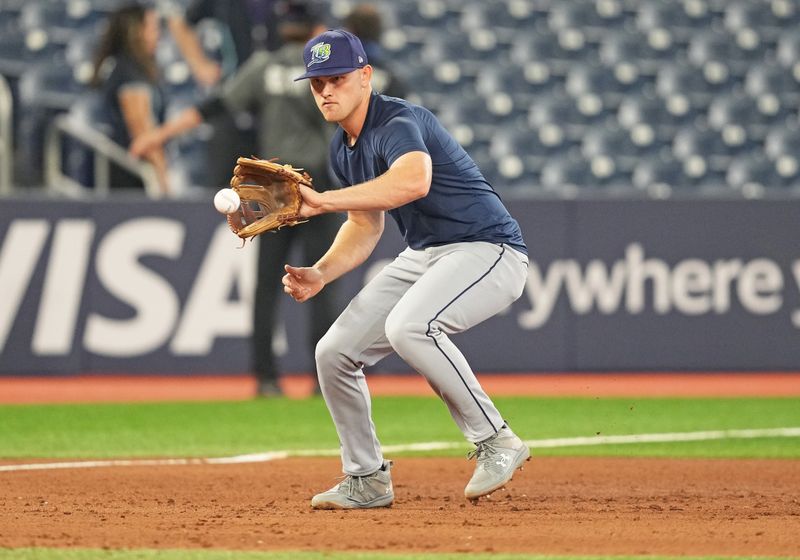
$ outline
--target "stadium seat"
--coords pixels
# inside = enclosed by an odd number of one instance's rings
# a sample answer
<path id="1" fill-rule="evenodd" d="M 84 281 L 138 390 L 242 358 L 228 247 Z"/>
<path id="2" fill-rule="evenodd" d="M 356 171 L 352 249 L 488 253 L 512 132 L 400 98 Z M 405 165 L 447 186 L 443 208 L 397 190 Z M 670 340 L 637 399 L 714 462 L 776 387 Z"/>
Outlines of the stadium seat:
<path id="1" fill-rule="evenodd" d="M 601 193 L 607 194 L 630 195 L 633 191 L 630 172 L 626 172 L 615 166 L 617 161 L 612 159 L 595 159 L 589 162 L 578 153 L 568 153 L 567 155 L 551 158 L 542 166 L 540 178 L 542 187 L 545 191 L 554 192 L 566 197 L 571 197 Z"/>
<path id="2" fill-rule="evenodd" d="M 84 85 L 77 82 L 74 78 L 72 68 L 62 59 L 51 62 L 45 62 L 34 65 L 22 74 L 18 82 L 19 102 L 19 118 L 16 143 L 18 162 L 29 170 L 25 179 L 30 184 L 36 184 L 42 179 L 40 162 L 44 160 L 44 145 L 46 132 L 49 124 L 55 115 L 67 111 L 76 100 L 86 93 Z"/>
<path id="3" fill-rule="evenodd" d="M 470 115 L 466 107 L 455 103 L 448 103 L 443 105 L 437 110 L 436 115 L 446 129 L 447 128 L 464 147 L 469 149 L 479 144 L 479 134 L 477 131 L 478 126 L 485 127 L 485 124 L 478 125 L 478 121 L 486 122 L 489 118 L 488 110 L 484 106 L 479 108 L 477 113 L 474 117 Z"/>
<path id="4" fill-rule="evenodd" d="M 108 14 L 119 8 L 124 6 L 129 3 L 129 0 L 89 0 L 93 11 Z M 191 0 L 171 0 L 172 3 L 181 8 L 186 8 Z"/>
<path id="5" fill-rule="evenodd" d="M 601 0 L 593 2 L 593 6 L 599 17 L 599 23 L 605 31 L 616 32 L 631 23 L 630 19 L 630 15 L 624 2 L 620 0 Z"/>
<path id="6" fill-rule="evenodd" d="M 728 33 L 719 31 L 705 31 L 692 37 L 688 46 L 687 57 L 690 63 L 701 71 L 706 81 L 711 84 L 721 84 L 733 77 L 743 76 L 751 64 L 761 61 L 766 57 L 767 47 L 761 42 L 746 43 L 741 45 L 737 42 L 737 38 Z"/>
<path id="7" fill-rule="evenodd" d="M 656 50 L 648 44 L 645 36 L 641 33 L 624 32 L 605 35 L 601 41 L 599 49 L 599 59 L 603 65 L 612 69 L 617 80 L 624 84 L 631 84 L 639 80 L 644 76 L 654 76 L 659 68 L 667 61 L 674 59 L 676 53 L 674 49 L 668 49 Z"/>
<path id="8" fill-rule="evenodd" d="M 577 62 L 584 61 L 591 56 L 592 51 L 583 40 L 566 32 L 555 33 L 535 31 L 531 33 L 519 33 L 515 35 L 510 47 L 510 58 L 512 62 L 521 66 L 529 62 L 538 62 L 549 65 L 554 75 L 565 76 L 570 67 Z"/>
<path id="9" fill-rule="evenodd" d="M 755 152 L 735 159 L 731 162 L 726 175 L 726 180 L 730 188 L 747 198 L 759 198 L 765 195 L 767 189 L 771 189 L 783 187 L 787 184 L 776 173 L 773 163 L 762 153 Z"/>
<path id="10" fill-rule="evenodd" d="M 473 141 L 488 143 L 499 127 L 513 124 L 515 119 L 515 113 L 513 113 L 513 101 L 509 98 L 503 101 L 502 97 L 508 95 L 501 93 L 486 98 L 473 95 L 468 95 L 452 100 L 440 108 L 437 115 L 446 127 L 455 128 L 469 126 L 473 135 Z M 498 103 L 496 97 L 502 98 Z"/>
<path id="11" fill-rule="evenodd" d="M 800 4 L 793 0 L 477 0 L 377 0 L 386 25 L 382 42 L 390 59 L 406 71 L 412 99 L 432 109 L 465 146 L 503 193 L 558 188 L 556 177 L 582 191 L 628 185 L 650 196 L 731 191 L 725 176 L 734 161 L 742 158 L 758 169 L 765 157 L 772 165 L 780 187 L 793 180 L 800 156 L 796 127 L 800 102 Z M 64 110 L 79 85 L 90 79 L 97 32 L 93 25 L 127 0 L 0 0 L 0 72 L 10 77 L 12 92 L 19 92 L 20 80 L 28 100 L 16 115 L 26 131 L 47 111 Z M 157 55 L 172 110 L 204 96 L 168 32 L 163 34 Z M 200 42 L 207 54 L 230 69 L 237 61 L 226 58 L 231 40 L 212 19 L 197 24 Z M 207 157 L 202 131 L 174 143 L 178 168 Z M 340 17 L 357 1 L 310 0 Z M 63 67 L 46 65 L 57 57 Z M 173 0 L 184 6 L 191 0 Z"/>
<path id="12" fill-rule="evenodd" d="M 755 41 L 774 41 L 780 32 L 783 21 L 774 14 L 772 9 L 768 9 L 764 2 L 757 0 L 738 0 L 729 3 L 724 8 L 724 25 L 727 30 L 736 37 L 736 41 L 740 46 L 751 44 Z"/>
<path id="13" fill-rule="evenodd" d="M 382 37 L 382 45 L 388 58 L 394 62 L 397 67 L 413 67 L 421 64 L 421 52 L 425 42 L 425 36 L 411 32 L 409 28 L 392 27 L 385 30 Z"/>
<path id="14" fill-rule="evenodd" d="M 568 2 L 555 2 L 550 5 L 547 22 L 549 29 L 557 33 L 568 33 L 578 35 L 582 35 L 585 41 L 596 43 L 609 28 L 621 27 L 624 21 L 624 14 L 621 3 L 613 1 L 600 3 L 590 0 L 572 0 Z M 602 12 L 598 11 L 598 6 L 602 6 Z"/>
<path id="15" fill-rule="evenodd" d="M 575 197 L 581 192 L 597 184 L 592 178 L 588 163 L 576 154 L 571 154 L 548 160 L 542 167 L 540 178 L 542 189 L 569 198 Z"/>
<path id="16" fill-rule="evenodd" d="M 94 71 L 94 58 L 99 38 L 99 33 L 78 33 L 66 44 L 65 58 L 68 65 L 72 68 L 75 79 L 80 83 L 87 84 L 92 78 Z"/>
<path id="17" fill-rule="evenodd" d="M 520 127 L 507 127 L 497 131 L 490 141 L 489 154 L 495 161 L 501 161 L 507 158 L 517 158 L 522 164 L 523 169 L 532 173 L 538 173 L 545 162 L 549 159 L 566 153 L 574 143 L 568 141 L 564 138 L 560 138 L 555 141 L 544 142 L 538 131 Z"/>
<path id="18" fill-rule="evenodd" d="M 392 13 L 392 18 L 397 21 L 399 25 L 423 28 L 432 28 L 443 27 L 449 22 L 457 22 L 459 14 L 453 12 L 448 9 L 448 4 L 442 0 L 408 0 L 410 1 L 383 4 L 381 9 L 388 4 L 392 5 L 388 8 Z"/>
<path id="19" fill-rule="evenodd" d="M 529 126 L 538 132 L 546 143 L 551 143 L 559 139 L 580 140 L 590 126 L 600 123 L 609 118 L 609 114 L 602 112 L 591 115 L 585 115 L 578 110 L 573 99 L 561 92 L 555 92 L 551 95 L 543 96 L 530 106 L 528 117 Z"/>
<path id="20" fill-rule="evenodd" d="M 478 163 L 480 169 L 483 175 L 496 192 L 503 197 L 512 196 L 528 197 L 541 191 L 539 174 L 530 172 L 525 169 L 523 163 L 512 157 L 501 161 L 489 160 Z"/>
<path id="21" fill-rule="evenodd" d="M 475 86 L 476 90 L 480 95 L 487 96 L 502 92 L 509 94 L 517 105 L 526 105 L 532 102 L 536 102 L 536 96 L 549 94 L 563 86 L 563 81 L 553 75 L 551 67 L 545 62 L 532 62 L 528 62 L 521 68 L 515 64 L 497 64 L 488 66 L 479 73 L 476 79 Z"/>
<path id="22" fill-rule="evenodd" d="M 683 163 L 685 174 L 692 178 L 702 177 L 711 172 L 723 171 L 727 168 L 734 156 L 746 152 L 750 145 L 746 142 L 738 146 L 726 144 L 718 131 L 706 126 L 691 125 L 678 130 L 673 138 L 672 147 L 672 154 Z"/>
<path id="23" fill-rule="evenodd" d="M 672 195 L 673 191 L 683 189 L 688 182 L 682 171 L 681 162 L 669 156 L 665 157 L 656 155 L 650 158 L 644 158 L 638 161 L 632 173 L 632 183 L 635 188 L 647 194 L 653 198 L 666 198 Z"/>
<path id="24" fill-rule="evenodd" d="M 30 0 L 0 0 L 0 11 L 4 12 L 15 13 L 19 14 L 23 8 Z"/>
<path id="25" fill-rule="evenodd" d="M 732 88 L 732 81 L 727 79 L 724 83 L 712 84 L 707 83 L 697 70 L 686 64 L 681 64 L 676 62 L 660 68 L 656 77 L 655 90 L 658 96 L 664 99 L 668 111 L 673 115 L 681 116 L 691 112 L 705 110 L 715 95 L 729 92 Z"/>
<path id="26" fill-rule="evenodd" d="M 658 50 L 687 42 L 697 31 L 709 28 L 712 21 L 712 15 L 706 2 L 702 0 L 679 2 L 671 0 L 643 0 L 636 3 L 636 28 L 645 34 L 651 47 Z"/>
<path id="27" fill-rule="evenodd" d="M 669 111 L 665 100 L 654 95 L 649 95 L 635 95 L 625 97 L 619 107 L 617 114 L 617 122 L 630 133 L 632 141 L 637 145 L 646 146 L 661 142 L 667 142 L 671 140 L 678 128 L 692 123 L 699 114 L 691 109 L 681 114 L 675 114 Z"/>
<path id="28" fill-rule="evenodd" d="M 21 27 L 27 31 L 43 30 L 47 32 L 54 43 L 66 44 L 77 32 L 82 32 L 105 20 L 106 14 L 102 11 L 94 10 L 91 2 L 87 0 L 66 0 L 62 2 L 48 2 L 34 1 L 26 3 L 22 10 L 20 20 Z"/>
<path id="29" fill-rule="evenodd" d="M 792 29 L 800 25 L 800 6 L 793 0 L 772 0 L 770 3 L 770 10 L 778 25 L 785 29 Z"/>
<path id="30" fill-rule="evenodd" d="M 446 99 L 461 95 L 471 95 L 475 90 L 475 77 L 464 65 L 457 62 L 448 61 L 448 62 L 431 66 L 421 63 L 407 68 L 408 83 L 413 84 L 413 91 L 420 93 L 425 93 Z"/>
<path id="31" fill-rule="evenodd" d="M 13 29 L 0 34 L 0 74 L 12 78 L 17 78 L 34 63 L 45 62 L 55 59 L 56 54 L 64 50 L 51 41 L 48 33 L 42 30 L 26 31 L 19 29 Z"/>
<path id="32" fill-rule="evenodd" d="M 613 172 L 630 172 L 640 157 L 658 150 L 662 144 L 658 143 L 638 144 L 633 142 L 629 131 L 616 125 L 593 127 L 586 132 L 581 143 L 581 154 L 590 164 L 594 176 L 604 177 Z"/>
<path id="33" fill-rule="evenodd" d="M 7 9 L 0 5 L 0 32 L 4 33 L 9 30 L 19 27 L 20 15 L 20 11 Z"/>
<path id="34" fill-rule="evenodd" d="M 645 193 L 652 198 L 666 198 L 676 196 L 691 195 L 714 196 L 725 195 L 730 192 L 722 172 L 715 172 L 707 168 L 702 169 L 694 167 L 693 176 L 686 175 L 685 168 L 692 169 L 691 163 L 677 159 L 669 153 L 659 153 L 643 157 L 637 162 L 632 174 L 632 183 L 635 188 Z"/>
<path id="35" fill-rule="evenodd" d="M 743 93 L 716 97 L 711 103 L 708 110 L 708 121 L 710 126 L 720 132 L 725 143 L 731 146 L 739 146 L 747 142 L 762 141 L 769 127 L 781 123 L 787 119 L 789 115 L 788 109 L 784 107 L 777 107 L 775 111 L 762 114 L 756 101 Z"/>
<path id="36" fill-rule="evenodd" d="M 774 128 L 767 133 L 764 143 L 764 153 L 773 163 L 777 175 L 783 179 L 792 181 L 796 183 L 800 182 L 800 126 L 794 122 L 783 126 Z"/>
<path id="37" fill-rule="evenodd" d="M 777 64 L 789 73 L 796 83 L 800 83 L 800 31 L 794 29 L 785 32 L 778 38 L 775 54 Z"/>
<path id="38" fill-rule="evenodd" d="M 525 1 L 519 2 L 509 2 L 505 0 L 485 0 L 481 2 L 466 2 L 462 4 L 459 26 L 463 32 L 469 32 L 476 29 L 490 28 L 505 33 L 512 33 L 518 30 L 530 30 L 535 23 L 535 14 L 530 3 Z"/>
<path id="39" fill-rule="evenodd" d="M 800 101 L 800 84 L 792 79 L 791 75 L 783 68 L 775 64 L 765 64 L 752 65 L 748 70 L 745 77 L 744 90 L 747 94 L 756 101 L 759 112 L 768 115 L 797 106 Z"/>
<path id="40" fill-rule="evenodd" d="M 75 79 L 74 72 L 63 56 L 59 56 L 56 60 L 34 64 L 21 75 L 19 82 L 19 91 L 21 104 L 27 108 L 40 108 L 48 110 L 67 111 L 78 98 L 85 93 L 85 87 Z"/>
<path id="41" fill-rule="evenodd" d="M 504 51 L 498 43 L 496 35 L 493 31 L 485 29 L 472 30 L 468 35 L 452 37 L 448 36 L 431 36 L 426 40 L 421 52 L 423 63 L 434 69 L 446 64 L 454 64 L 460 67 L 464 73 L 474 76 L 489 63 L 494 64 L 505 59 Z"/>
<path id="42" fill-rule="evenodd" d="M 567 75 L 565 85 L 566 92 L 575 99 L 579 111 L 586 115 L 593 116 L 603 111 L 616 110 L 626 86 L 620 84 L 608 70 L 599 65 L 577 64 L 572 66 Z"/>

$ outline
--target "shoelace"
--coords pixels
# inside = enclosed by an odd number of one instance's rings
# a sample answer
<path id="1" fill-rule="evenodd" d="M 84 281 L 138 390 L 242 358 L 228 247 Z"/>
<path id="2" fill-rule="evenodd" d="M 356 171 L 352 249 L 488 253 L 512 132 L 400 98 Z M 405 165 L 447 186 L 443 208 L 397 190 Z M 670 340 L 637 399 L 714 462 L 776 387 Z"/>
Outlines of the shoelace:
<path id="1" fill-rule="evenodd" d="M 467 459 L 470 460 L 476 457 L 479 464 L 488 462 L 491 456 L 499 452 L 492 441 L 482 442 L 476 444 L 476 448 L 467 454 Z"/>
<path id="2" fill-rule="evenodd" d="M 355 493 L 357 485 L 357 490 L 363 492 L 364 490 L 364 480 L 367 476 L 361 476 L 345 475 L 342 481 L 339 485 L 339 489 L 344 492 L 346 496 L 350 497 Z"/>

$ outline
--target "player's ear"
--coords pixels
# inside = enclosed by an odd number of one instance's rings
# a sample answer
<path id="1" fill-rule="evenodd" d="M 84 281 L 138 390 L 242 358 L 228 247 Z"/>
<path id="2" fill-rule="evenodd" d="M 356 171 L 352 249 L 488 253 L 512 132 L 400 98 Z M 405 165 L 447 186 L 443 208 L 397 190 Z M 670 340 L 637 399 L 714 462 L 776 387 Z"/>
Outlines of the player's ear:
<path id="1" fill-rule="evenodd" d="M 368 64 L 361 69 L 361 79 L 362 87 L 367 87 L 370 83 L 373 72 L 373 67 Z"/>

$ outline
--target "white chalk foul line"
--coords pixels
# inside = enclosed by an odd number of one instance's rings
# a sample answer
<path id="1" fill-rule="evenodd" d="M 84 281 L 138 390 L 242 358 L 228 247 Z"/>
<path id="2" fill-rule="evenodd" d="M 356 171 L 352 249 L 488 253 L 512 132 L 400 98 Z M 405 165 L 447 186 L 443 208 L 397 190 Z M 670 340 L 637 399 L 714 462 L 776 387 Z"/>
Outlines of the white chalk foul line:
<path id="1" fill-rule="evenodd" d="M 541 439 L 524 441 L 531 449 L 626 444 L 685 442 L 730 439 L 745 439 L 783 437 L 800 437 L 800 427 L 721 430 L 686 432 L 599 436 Z M 8 472 L 65 469 L 139 466 L 172 466 L 238 464 L 266 462 L 293 457 L 339 456 L 339 449 L 302 449 L 275 451 L 214 458 L 150 459 L 76 461 L 5 465 L 0 465 L 0 472 Z M 425 442 L 418 443 L 382 446 L 383 453 L 449 450 L 469 447 L 465 442 Z"/>
<path id="2" fill-rule="evenodd" d="M 788 428 L 721 430 L 689 432 L 601 436 L 545 439 L 527 441 L 526 444 L 533 448 L 549 448 L 600 445 L 673 442 L 705 441 L 727 439 L 746 439 L 776 437 L 800 437 L 800 428 L 796 427 Z"/>

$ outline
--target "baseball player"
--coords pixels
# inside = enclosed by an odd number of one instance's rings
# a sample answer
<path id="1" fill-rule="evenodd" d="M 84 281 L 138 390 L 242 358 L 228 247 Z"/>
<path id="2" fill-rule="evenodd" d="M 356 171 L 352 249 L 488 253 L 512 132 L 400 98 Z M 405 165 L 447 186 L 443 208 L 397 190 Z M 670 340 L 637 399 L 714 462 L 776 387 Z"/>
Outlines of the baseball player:
<path id="1" fill-rule="evenodd" d="M 316 361 L 320 386 L 340 438 L 344 480 L 331 489 L 312 497 L 311 506 L 321 509 L 390 507 L 394 499 L 389 462 L 383 457 L 371 415 L 370 397 L 363 370 L 394 351 L 425 378 L 444 402 L 467 440 L 477 445 L 469 457 L 477 457 L 477 466 L 464 492 L 473 501 L 505 485 L 530 454 L 526 445 L 513 433 L 478 382 L 467 361 L 448 335 L 466 330 L 506 308 L 521 295 L 527 275 L 527 251 L 519 227 L 466 152 L 427 109 L 400 99 L 377 94 L 371 88 L 372 69 L 359 39 L 345 30 L 329 30 L 308 41 L 303 53 L 306 72 L 295 80 L 307 79 L 324 120 L 340 124 L 331 143 L 331 163 L 336 174 L 346 188 L 321 192 L 302 187 L 302 217 L 344 211 L 348 216 L 327 253 L 311 267 L 285 266 L 284 290 L 300 303 L 312 298 L 329 283 L 363 263 L 373 251 L 384 229 L 384 213 L 389 211 L 409 245 L 356 296 L 316 346 Z"/>

